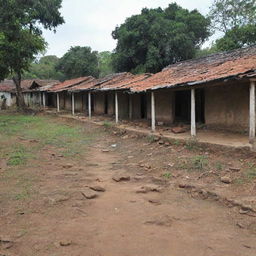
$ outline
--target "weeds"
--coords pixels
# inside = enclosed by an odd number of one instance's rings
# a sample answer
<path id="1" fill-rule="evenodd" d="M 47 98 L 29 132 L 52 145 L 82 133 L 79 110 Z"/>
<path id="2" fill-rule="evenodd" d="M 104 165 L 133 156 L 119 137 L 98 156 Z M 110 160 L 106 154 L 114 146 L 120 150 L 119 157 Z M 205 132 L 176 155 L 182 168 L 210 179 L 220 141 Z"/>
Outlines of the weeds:
<path id="1" fill-rule="evenodd" d="M 162 176 L 167 179 L 170 179 L 172 176 L 173 175 L 169 172 L 167 172 L 162 175 Z"/>
<path id="2" fill-rule="evenodd" d="M 155 140 L 155 136 L 153 135 L 148 135 L 146 138 L 149 143 L 153 143 Z"/>
<path id="3" fill-rule="evenodd" d="M 250 163 L 248 164 L 248 168 L 245 174 L 247 179 L 252 180 L 256 179 L 256 166 L 254 164 Z"/>
<path id="4" fill-rule="evenodd" d="M 201 170 L 205 169 L 208 165 L 208 158 L 206 156 L 198 155 L 200 156 L 196 156 L 192 157 L 191 161 L 192 163 L 192 168 L 195 169 Z"/>
<path id="5" fill-rule="evenodd" d="M 196 140 L 194 139 L 189 139 L 191 140 L 187 140 L 185 144 L 185 148 L 191 151 L 199 150 L 200 149 Z"/>
<path id="6" fill-rule="evenodd" d="M 107 129 L 111 128 L 113 125 L 111 122 L 105 121 L 104 120 L 103 126 Z"/>
<path id="7" fill-rule="evenodd" d="M 9 158 L 7 162 L 7 165 L 10 166 L 18 166 L 24 164 L 26 161 L 27 155 L 26 157 L 26 152 L 24 147 L 20 145 L 16 150 L 15 148 L 15 151 L 11 153 Z"/>
<path id="8" fill-rule="evenodd" d="M 223 170 L 223 164 L 222 163 L 218 161 L 218 162 L 215 163 L 215 166 L 216 170 L 220 171 Z"/>

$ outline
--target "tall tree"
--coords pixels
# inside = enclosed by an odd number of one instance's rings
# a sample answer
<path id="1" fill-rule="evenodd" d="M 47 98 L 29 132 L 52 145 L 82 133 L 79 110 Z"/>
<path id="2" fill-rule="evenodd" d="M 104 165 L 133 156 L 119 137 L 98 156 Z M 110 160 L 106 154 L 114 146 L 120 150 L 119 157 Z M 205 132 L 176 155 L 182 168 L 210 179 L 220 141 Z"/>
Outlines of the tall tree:
<path id="1" fill-rule="evenodd" d="M 215 0 L 210 8 L 209 18 L 212 20 L 212 25 L 214 29 L 221 31 L 225 33 L 233 29 L 238 27 L 242 27 L 249 24 L 256 24 L 256 0 Z"/>
<path id="2" fill-rule="evenodd" d="M 216 41 L 217 49 L 222 50 L 230 50 L 254 44 L 256 43 L 256 0 L 215 0 L 210 8 L 209 18 L 211 19 L 213 29 L 223 32 L 224 36 Z"/>
<path id="3" fill-rule="evenodd" d="M 95 51 L 92 51 L 90 47 L 83 47 L 77 46 L 75 47 L 71 47 L 69 51 L 61 58 L 58 65 L 57 66 L 57 70 L 58 70 L 64 73 L 65 77 L 67 79 L 90 75 L 96 77 L 98 77 L 99 73 L 98 61 L 97 54 L 99 54 Z"/>
<path id="4" fill-rule="evenodd" d="M 36 79 L 34 78 L 42 79 L 46 79 L 63 80 L 64 78 L 64 74 L 61 72 L 56 70 L 56 66 L 57 66 L 59 62 L 59 58 L 58 57 L 53 55 L 48 55 L 50 56 L 43 56 L 38 62 L 38 60 L 33 62 L 30 67 L 29 70 L 24 73 L 23 77 L 26 79 Z"/>
<path id="5" fill-rule="evenodd" d="M 51 30 L 56 28 L 60 24 L 64 23 L 64 19 L 61 16 L 59 10 L 61 7 L 62 0 L 0 0 L 0 57 L 1 55 L 0 64 L 0 79 L 3 79 L 11 73 L 16 86 L 17 94 L 17 103 L 19 108 L 24 109 L 25 106 L 21 88 L 21 78 L 24 71 L 28 70 L 31 62 L 34 58 L 34 56 L 45 49 L 46 43 L 42 36 L 42 28 Z"/>
<path id="6" fill-rule="evenodd" d="M 125 23 L 115 29 L 112 33 L 113 38 L 117 40 L 117 46 L 113 58 L 113 64 L 116 71 L 130 71 L 135 73 L 146 72 L 157 72 L 169 64 L 182 60 L 188 59 L 194 56 L 196 51 L 207 38 L 210 34 L 208 27 L 211 22 L 196 10 L 188 11 L 174 3 L 164 10 L 160 8 L 154 9 L 143 9 L 140 15 L 135 15 L 127 19 Z"/>
<path id="7" fill-rule="evenodd" d="M 99 71 L 100 72 L 99 77 L 103 77 L 109 74 L 113 73 L 112 60 L 112 53 L 108 51 L 106 51 L 98 53 Z"/>

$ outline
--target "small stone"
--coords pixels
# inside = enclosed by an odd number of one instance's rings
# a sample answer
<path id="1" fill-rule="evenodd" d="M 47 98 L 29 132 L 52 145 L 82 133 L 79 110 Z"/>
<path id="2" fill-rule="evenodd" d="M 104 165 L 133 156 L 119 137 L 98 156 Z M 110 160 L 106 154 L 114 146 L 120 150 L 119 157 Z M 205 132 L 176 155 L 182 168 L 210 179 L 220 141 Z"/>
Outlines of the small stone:
<path id="1" fill-rule="evenodd" d="M 158 205 L 160 205 L 161 204 L 159 200 L 153 199 L 149 199 L 148 201 L 153 204 Z"/>
<path id="2" fill-rule="evenodd" d="M 233 172 L 239 172 L 241 169 L 242 168 L 234 167 L 230 167 L 229 170 Z"/>
<path id="3" fill-rule="evenodd" d="M 157 142 L 161 139 L 158 137 L 154 137 L 154 141 Z"/>
<path id="4" fill-rule="evenodd" d="M 149 186 L 143 186 L 137 190 L 136 189 L 136 193 L 141 193 L 156 192 L 162 192 L 162 189 L 158 186 L 153 185 Z"/>
<path id="5" fill-rule="evenodd" d="M 112 148 L 116 148 L 117 146 L 117 144 L 112 144 L 111 146 Z"/>
<path id="6" fill-rule="evenodd" d="M 165 142 L 164 146 L 165 145 L 167 147 L 169 147 L 171 144 L 169 142 Z"/>
<path id="7" fill-rule="evenodd" d="M 128 175 L 118 174 L 114 176 L 113 175 L 112 179 L 117 182 L 124 181 L 129 181 L 130 180 L 130 176 Z"/>
<path id="8" fill-rule="evenodd" d="M 63 168 L 68 169 L 72 168 L 74 166 L 71 164 L 66 164 L 62 166 Z"/>
<path id="9" fill-rule="evenodd" d="M 240 209 L 239 212 L 241 214 L 246 214 L 250 211 L 248 210 L 244 210 Z"/>
<path id="10" fill-rule="evenodd" d="M 126 158 L 130 159 L 134 158 L 134 156 L 129 156 Z"/>
<path id="11" fill-rule="evenodd" d="M 93 185 L 95 186 L 90 186 L 90 190 L 91 189 L 98 192 L 105 192 L 106 191 L 104 187 L 97 185 Z"/>
<path id="12" fill-rule="evenodd" d="M 187 132 L 185 131 L 187 130 L 183 127 L 175 127 L 171 129 L 172 132 L 176 134 L 183 133 Z"/>
<path id="13" fill-rule="evenodd" d="M 106 153 L 110 151 L 111 150 L 105 149 L 103 149 L 102 152 Z"/>
<path id="14" fill-rule="evenodd" d="M 98 195 L 98 194 L 89 189 L 87 189 L 81 192 L 83 196 L 87 199 L 93 199 L 99 196 Z"/>
<path id="15" fill-rule="evenodd" d="M 61 240 L 59 244 L 64 247 L 69 246 L 72 244 L 72 241 L 68 240 L 63 240 L 62 242 Z"/>
<path id="16" fill-rule="evenodd" d="M 163 145 L 165 142 L 162 140 L 161 139 L 158 143 L 159 145 Z"/>
<path id="17" fill-rule="evenodd" d="M 227 176 L 224 176 L 220 178 L 221 182 L 228 184 L 230 184 L 232 182 L 231 178 Z"/>

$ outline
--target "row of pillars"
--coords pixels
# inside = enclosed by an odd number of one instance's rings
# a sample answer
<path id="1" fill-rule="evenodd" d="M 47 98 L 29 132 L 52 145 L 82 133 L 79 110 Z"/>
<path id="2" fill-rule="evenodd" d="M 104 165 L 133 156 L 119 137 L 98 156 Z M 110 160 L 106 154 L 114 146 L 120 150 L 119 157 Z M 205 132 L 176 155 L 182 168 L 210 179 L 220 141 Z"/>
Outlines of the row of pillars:
<path id="1" fill-rule="evenodd" d="M 249 140 L 251 144 L 254 144 L 255 138 L 255 123 L 256 119 L 255 106 L 255 89 L 256 81 L 253 79 L 250 83 L 250 88 L 249 93 L 250 97 L 249 102 Z M 196 136 L 196 103 L 195 90 L 193 87 L 191 90 L 191 137 L 195 138 Z M 156 122 L 155 99 L 155 94 L 152 90 L 151 95 L 151 128 L 153 132 L 156 130 Z M 118 93 L 115 93 L 115 120 L 117 124 L 119 122 Z M 90 119 L 92 115 L 91 100 L 91 92 L 88 92 L 88 115 Z M 129 118 L 132 119 L 132 100 L 130 95 L 129 100 Z M 72 93 L 72 115 L 75 115 L 75 102 L 74 93 Z M 57 110 L 59 113 L 60 109 L 60 104 L 59 93 L 57 93 Z M 45 107 L 45 94 L 43 94 L 43 104 Z"/>

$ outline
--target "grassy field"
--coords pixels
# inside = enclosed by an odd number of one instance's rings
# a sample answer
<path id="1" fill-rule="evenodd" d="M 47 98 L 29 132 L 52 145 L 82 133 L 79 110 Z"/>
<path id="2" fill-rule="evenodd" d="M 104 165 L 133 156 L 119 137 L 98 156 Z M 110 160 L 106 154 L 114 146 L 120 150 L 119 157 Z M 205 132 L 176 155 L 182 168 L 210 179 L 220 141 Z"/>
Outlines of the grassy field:
<path id="1" fill-rule="evenodd" d="M 12 199 L 19 200 L 29 198 L 32 194 L 36 194 L 36 190 L 34 186 L 38 161 L 46 150 L 52 149 L 53 152 L 66 159 L 71 158 L 80 158 L 80 152 L 84 152 L 97 135 L 97 132 L 93 131 L 85 131 L 85 128 L 81 124 L 73 123 L 68 124 L 51 117 L 20 115 L 16 114 L 14 115 L 0 115 L 0 157 L 2 165 L 6 167 L 1 170 L 0 168 L 0 183 L 6 183 L 10 184 L 10 190 L 1 193 L 0 197 L 4 196 Z M 33 176 L 27 170 L 28 169 L 35 168 L 35 175 Z M 15 181 L 15 186 L 13 186 Z"/>

